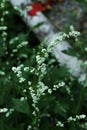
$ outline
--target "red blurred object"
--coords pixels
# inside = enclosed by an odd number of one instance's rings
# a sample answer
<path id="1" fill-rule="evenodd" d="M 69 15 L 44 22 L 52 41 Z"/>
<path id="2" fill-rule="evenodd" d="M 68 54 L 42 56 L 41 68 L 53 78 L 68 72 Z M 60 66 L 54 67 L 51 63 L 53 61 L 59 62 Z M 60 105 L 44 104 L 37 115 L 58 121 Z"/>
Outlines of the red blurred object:
<path id="1" fill-rule="evenodd" d="M 28 11 L 28 14 L 31 16 L 35 16 L 37 12 L 42 11 L 44 11 L 50 7 L 51 3 L 52 0 L 49 0 L 45 3 L 40 2 L 28 4 L 32 7 L 32 9 Z"/>
<path id="2" fill-rule="evenodd" d="M 53 0 L 47 0 L 46 5 L 51 5 L 52 1 Z"/>

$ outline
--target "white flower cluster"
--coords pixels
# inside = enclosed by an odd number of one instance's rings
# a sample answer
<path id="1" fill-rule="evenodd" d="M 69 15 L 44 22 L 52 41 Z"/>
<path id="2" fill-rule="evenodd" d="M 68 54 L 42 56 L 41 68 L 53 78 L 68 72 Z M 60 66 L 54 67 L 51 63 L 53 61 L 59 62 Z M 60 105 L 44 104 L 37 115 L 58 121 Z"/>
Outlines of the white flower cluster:
<path id="1" fill-rule="evenodd" d="M 4 16 L 9 14 L 9 10 L 8 12 L 7 10 L 3 12 L 3 14 Z"/>
<path id="2" fill-rule="evenodd" d="M 28 81 L 28 82 L 29 87 L 32 83 L 33 82 Z"/>
<path id="3" fill-rule="evenodd" d="M 7 26 L 5 24 L 5 16 L 9 14 L 9 11 L 6 10 L 6 0 L 2 0 L 0 4 L 0 9 L 2 9 L 1 13 L 2 11 L 2 14 L 0 20 L 2 26 L 0 26 L 0 31 L 2 31 L 1 37 L 2 35 L 3 42 L 6 42 L 7 36 L 7 31 L 6 33 L 7 29 Z"/>
<path id="4" fill-rule="evenodd" d="M 39 65 L 43 63 L 48 56 L 48 53 L 46 49 L 44 48 L 42 49 L 41 50 L 41 54 L 36 55 L 36 60 Z"/>
<path id="5" fill-rule="evenodd" d="M 47 87 L 43 82 L 39 81 L 41 82 L 38 82 L 37 89 L 37 95 L 39 98 L 44 95 L 46 94 L 44 92 L 48 89 L 48 85 Z"/>
<path id="6" fill-rule="evenodd" d="M 78 120 L 85 119 L 86 117 L 87 116 L 83 114 L 81 115 L 76 115 L 76 117 L 75 118 L 71 117 L 70 117 L 66 120 L 69 122 L 74 121 L 74 122 Z"/>
<path id="7" fill-rule="evenodd" d="M 0 108 L 0 113 L 4 113 L 8 111 L 8 109 L 6 108 Z"/>
<path id="8" fill-rule="evenodd" d="M 14 113 L 14 109 L 12 108 L 11 108 L 7 111 L 9 112 L 6 112 L 5 116 L 7 117 L 11 116 L 9 115 L 12 114 L 13 111 Z"/>
<path id="9" fill-rule="evenodd" d="M 12 52 L 14 53 L 18 51 L 17 49 L 13 49 Z"/>
<path id="10" fill-rule="evenodd" d="M 24 71 L 27 72 L 29 71 L 29 67 L 24 67 Z"/>
<path id="11" fill-rule="evenodd" d="M 18 78 L 21 74 L 21 69 L 25 66 L 22 64 L 17 67 L 12 67 L 12 71 L 13 69 L 14 73 L 18 73 L 17 77 L 18 75 Z"/>
<path id="12" fill-rule="evenodd" d="M 58 127 L 64 127 L 64 124 L 60 121 L 58 121 L 56 125 Z"/>
<path id="13" fill-rule="evenodd" d="M 40 99 L 41 96 L 45 95 L 45 92 L 48 88 L 48 86 L 44 85 L 44 83 L 40 81 L 39 83 L 38 81 L 38 83 L 36 87 L 37 87 L 35 91 L 32 87 L 29 87 L 30 93 L 34 104 L 37 104 Z"/>
<path id="14" fill-rule="evenodd" d="M 19 40 L 19 37 L 16 37 L 12 38 L 9 42 L 9 44 L 13 44 Z"/>
<path id="15" fill-rule="evenodd" d="M 54 91 L 56 91 L 60 88 L 65 86 L 65 82 L 61 81 L 63 82 L 59 82 L 57 85 L 53 85 L 53 86 L 52 90 L 50 87 L 48 90 L 49 95 L 50 94 Z"/>
<path id="16" fill-rule="evenodd" d="M 13 72 L 17 74 L 16 75 L 19 79 L 19 83 L 23 83 L 25 80 L 25 78 L 23 78 L 22 73 L 22 68 L 25 66 L 22 64 L 17 67 L 12 67 Z"/>
<path id="17" fill-rule="evenodd" d="M 24 47 L 28 44 L 28 41 L 25 41 L 21 43 L 17 46 L 18 49 Z"/>
<path id="18" fill-rule="evenodd" d="M 69 36 L 72 36 L 76 38 L 76 37 L 80 35 L 80 32 L 76 31 L 72 30 L 74 31 L 69 32 Z"/>
<path id="19" fill-rule="evenodd" d="M 43 63 L 45 60 L 45 58 L 40 56 L 41 55 L 37 55 L 36 58 L 36 60 L 39 65 Z"/>
<path id="20" fill-rule="evenodd" d="M 38 116 L 38 113 L 39 113 L 39 107 L 38 106 L 39 101 L 43 95 L 44 96 L 46 94 L 47 91 L 46 90 L 48 89 L 48 86 L 47 86 L 43 83 L 44 82 L 38 81 L 37 85 L 36 86 L 34 86 L 35 88 L 33 88 L 31 85 L 33 84 L 30 81 L 28 81 L 29 89 L 30 90 L 30 94 L 32 98 L 32 105 L 34 109 L 32 113 L 34 117 L 37 118 L 37 128 L 39 126 L 39 122 L 40 122 L 40 117 Z M 36 127 L 34 126 L 33 129 L 35 129 L 36 130 Z M 30 129 L 29 127 L 28 129 Z M 37 117 L 38 117 L 38 118 Z"/>
<path id="21" fill-rule="evenodd" d="M 47 72 L 46 69 L 46 64 L 44 62 L 47 56 L 48 56 L 48 52 L 47 54 L 45 49 L 41 49 L 43 50 L 40 52 L 44 53 L 42 55 L 38 54 L 36 57 L 37 66 L 36 75 L 40 75 L 39 76 L 40 81 L 46 73 Z"/>
<path id="22" fill-rule="evenodd" d="M 5 72 L 4 71 L 0 71 L 0 75 L 5 75 Z"/>
<path id="23" fill-rule="evenodd" d="M 38 65 L 36 72 L 36 75 L 39 75 L 40 80 L 47 72 L 46 69 L 46 64 L 44 63 L 40 64 L 42 65 Z"/>
<path id="24" fill-rule="evenodd" d="M 71 29 L 69 33 L 68 34 L 64 33 L 57 34 L 59 35 L 54 39 L 56 40 L 52 41 L 53 42 L 49 45 L 47 50 L 49 51 L 47 52 L 51 51 L 51 50 L 54 46 L 58 44 L 59 41 L 62 41 L 66 39 L 66 38 L 70 38 L 71 36 L 75 38 L 77 41 L 77 38 L 80 34 L 80 32 L 76 31 L 73 29 L 72 30 L 72 26 Z"/>
<path id="25" fill-rule="evenodd" d="M 80 115 L 76 115 L 76 119 L 78 119 L 78 120 L 86 118 L 86 115 L 84 114 Z"/>
<path id="26" fill-rule="evenodd" d="M 45 59 L 49 56 L 47 50 L 48 49 L 43 48 L 41 51 L 42 54 Z"/>
<path id="27" fill-rule="evenodd" d="M 3 29 L 3 31 L 7 30 L 7 26 L 0 26 L 0 31 L 2 31 Z"/>
<path id="28" fill-rule="evenodd" d="M 30 125 L 28 125 L 27 130 L 31 130 L 32 128 L 32 126 Z"/>
<path id="29" fill-rule="evenodd" d="M 21 96 L 20 101 L 24 101 L 27 100 L 27 97 L 22 97 Z"/>
<path id="30" fill-rule="evenodd" d="M 9 108 L 1 108 L 0 111 L 0 113 L 5 113 L 5 116 L 7 117 L 15 110 L 13 108 L 7 109 Z"/>
<path id="31" fill-rule="evenodd" d="M 28 55 L 24 53 L 22 53 L 22 55 L 21 53 L 19 57 L 28 58 Z"/>
<path id="32" fill-rule="evenodd" d="M 87 52 L 87 47 L 85 47 L 85 51 Z"/>
<path id="33" fill-rule="evenodd" d="M 73 26 L 71 24 L 70 28 L 71 32 L 69 32 L 69 37 L 74 36 L 72 37 L 78 38 L 76 37 L 80 36 L 80 32 L 76 31 L 75 30 Z"/>
<path id="34" fill-rule="evenodd" d="M 5 0 L 2 0 L 1 5 L 0 3 L 0 8 L 5 8 Z"/>
<path id="35" fill-rule="evenodd" d="M 2 11 L 2 15 L 0 19 L 2 27 L 1 25 L 0 27 L 0 31 L 2 31 L 1 37 L 2 35 L 3 42 L 6 42 L 7 36 L 7 31 L 6 33 L 7 27 L 5 24 L 5 15 L 7 15 L 8 10 L 7 12 L 5 8 L 6 0 L 2 0 L 0 4 L 0 9 L 4 10 Z"/>
<path id="36" fill-rule="evenodd" d="M 2 37 L 5 38 L 6 38 L 7 34 L 7 32 L 5 31 L 2 32 Z"/>
<path id="37" fill-rule="evenodd" d="M 51 94 L 53 90 L 49 88 L 48 91 L 49 94 Z"/>
<path id="38" fill-rule="evenodd" d="M 66 85 L 65 84 L 64 82 L 60 82 L 59 84 L 53 86 L 53 90 L 56 90 Z"/>

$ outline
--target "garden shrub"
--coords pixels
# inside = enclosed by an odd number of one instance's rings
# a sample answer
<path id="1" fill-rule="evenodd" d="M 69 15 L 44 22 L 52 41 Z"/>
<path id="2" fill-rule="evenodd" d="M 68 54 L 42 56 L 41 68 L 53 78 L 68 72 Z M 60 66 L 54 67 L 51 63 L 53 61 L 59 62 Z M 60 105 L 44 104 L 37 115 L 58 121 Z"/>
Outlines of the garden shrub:
<path id="1" fill-rule="evenodd" d="M 33 38 L 30 31 L 26 28 L 29 28 L 22 22 L 18 16 L 18 12 L 14 9 L 11 6 L 6 0 L 2 0 L 0 6 L 0 11 L 2 12 L 0 15 L 0 73 L 0 130 L 68 130 L 66 129 L 73 130 L 87 130 L 87 116 L 86 118 L 87 110 L 87 79 L 82 82 L 78 82 L 78 78 L 72 76 L 68 71 L 66 66 L 61 66 L 59 62 L 54 57 L 50 52 L 50 51 L 56 43 L 56 41 L 60 41 L 69 38 L 72 42 L 72 37 L 76 40 L 75 44 L 79 43 L 79 49 L 84 45 L 77 39 L 77 35 L 80 33 L 76 31 L 72 31 L 67 34 L 63 33 L 46 49 L 44 46 L 45 41 L 36 46 L 30 44 L 34 43 L 39 40 L 32 40 Z M 87 53 L 87 49 L 85 45 L 84 48 L 77 52 L 80 58 Z M 87 63 L 84 57 L 84 63 L 83 65 L 86 73 Z M 65 52 L 68 53 L 70 52 Z"/>

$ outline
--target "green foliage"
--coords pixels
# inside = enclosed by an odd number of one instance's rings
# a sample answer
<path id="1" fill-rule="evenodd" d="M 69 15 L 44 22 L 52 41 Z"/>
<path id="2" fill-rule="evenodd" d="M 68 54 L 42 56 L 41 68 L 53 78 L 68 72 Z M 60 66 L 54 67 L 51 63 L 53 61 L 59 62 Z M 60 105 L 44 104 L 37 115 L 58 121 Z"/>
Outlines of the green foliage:
<path id="1" fill-rule="evenodd" d="M 9 2 L 2 0 L 1 2 L 6 6 L 0 6 L 0 10 L 3 14 L 0 14 L 1 21 L 0 26 L 0 130 L 68 130 L 66 129 L 73 130 L 87 130 L 87 120 L 86 116 L 87 112 L 87 104 L 86 106 L 87 100 L 87 79 L 83 82 L 79 83 L 77 78 L 73 77 L 67 70 L 66 66 L 61 66 L 59 62 L 52 56 L 44 46 L 44 43 L 47 42 L 47 38 L 44 42 L 37 46 L 38 40 L 33 38 L 31 31 L 21 20 L 18 16 L 18 12 L 12 8 Z M 75 55 L 81 58 L 86 54 L 87 50 L 86 44 L 85 47 L 79 39 L 75 43 L 74 49 L 70 50 L 71 51 L 65 52 L 71 55 Z M 87 64 L 85 56 L 84 57 L 84 63 L 83 65 L 85 70 L 87 71 Z M 5 16 L 4 11 L 10 11 Z M 41 25 L 43 23 L 39 23 L 35 28 Z M 71 44 L 73 39 L 70 37 Z M 66 36 L 64 34 L 63 38 Z M 54 45 L 50 46 L 51 47 Z"/>
<path id="2" fill-rule="evenodd" d="M 85 3 L 87 2 L 87 0 L 82 0 L 84 1 L 80 0 L 77 0 L 78 2 Z"/>
<path id="3" fill-rule="evenodd" d="M 13 99 L 14 109 L 19 112 L 29 115 L 31 114 L 29 106 L 27 101 L 25 100 L 22 101 L 18 99 Z"/>

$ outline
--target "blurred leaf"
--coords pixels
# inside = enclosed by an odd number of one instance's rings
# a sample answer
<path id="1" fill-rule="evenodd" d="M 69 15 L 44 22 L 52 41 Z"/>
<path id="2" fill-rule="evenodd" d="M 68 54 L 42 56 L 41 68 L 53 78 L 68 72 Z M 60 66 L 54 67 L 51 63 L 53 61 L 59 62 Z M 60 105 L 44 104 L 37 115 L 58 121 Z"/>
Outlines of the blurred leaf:
<path id="1" fill-rule="evenodd" d="M 39 22 L 35 25 L 34 25 L 32 29 L 35 29 L 39 27 L 45 23 L 43 22 Z"/>
<path id="2" fill-rule="evenodd" d="M 14 109 L 19 112 L 26 114 L 31 115 L 31 111 L 27 101 L 26 100 L 22 101 L 19 100 L 21 99 L 17 99 L 13 98 Z"/>
<path id="3" fill-rule="evenodd" d="M 57 100 L 55 107 L 54 108 L 54 112 L 57 114 L 61 115 L 62 117 L 66 117 L 67 114 L 68 106 L 64 101 L 63 103 L 58 101 Z"/>

